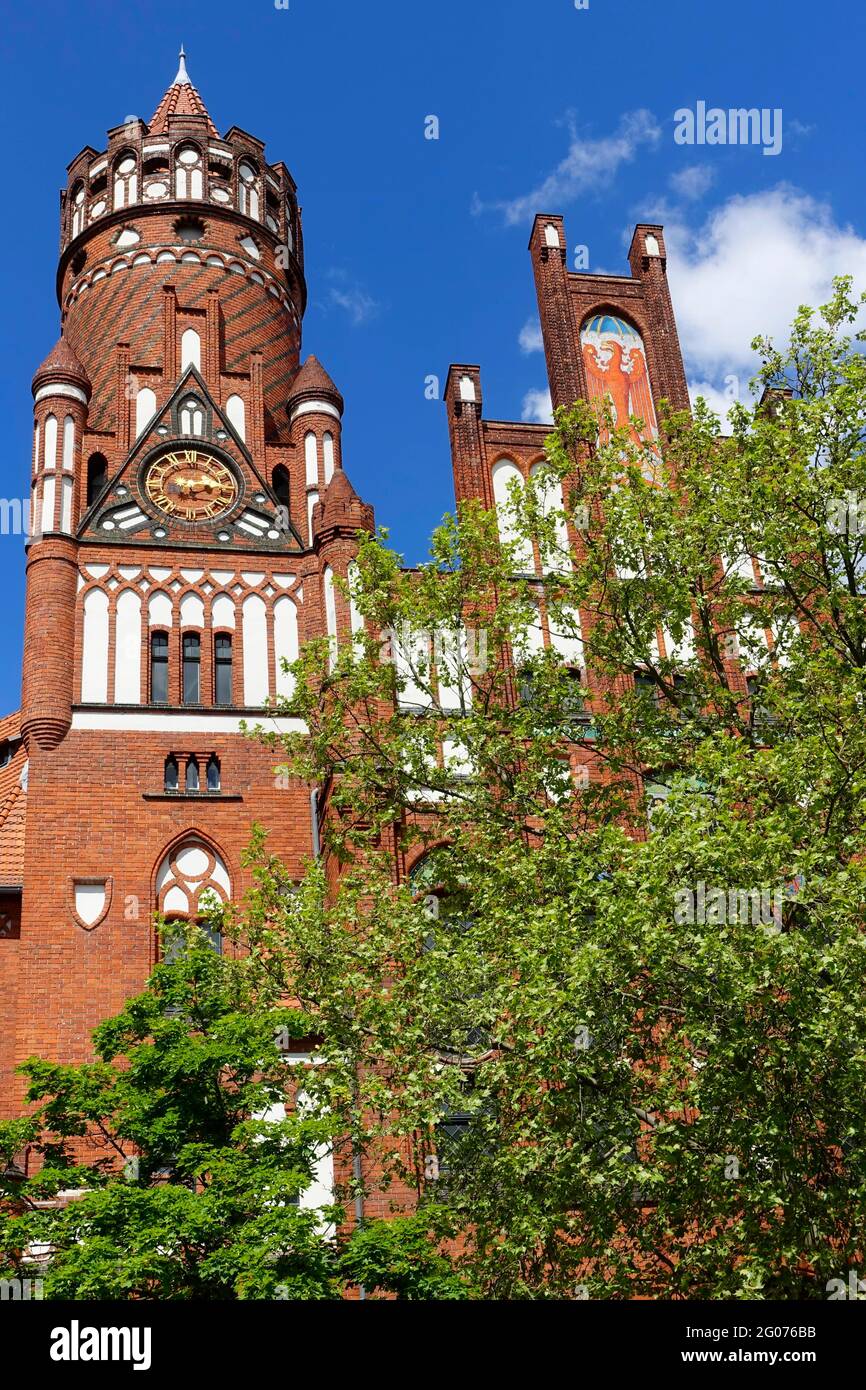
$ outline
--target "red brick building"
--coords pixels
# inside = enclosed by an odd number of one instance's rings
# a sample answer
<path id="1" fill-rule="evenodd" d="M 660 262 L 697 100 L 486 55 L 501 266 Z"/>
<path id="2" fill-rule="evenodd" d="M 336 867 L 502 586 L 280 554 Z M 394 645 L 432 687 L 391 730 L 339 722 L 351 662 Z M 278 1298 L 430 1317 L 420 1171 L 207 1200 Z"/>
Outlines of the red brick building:
<path id="1" fill-rule="evenodd" d="M 30 1053 L 71 1061 L 87 1057 L 91 1029 L 142 987 L 158 951 L 154 912 L 195 917 L 204 892 L 237 897 L 248 885 L 240 860 L 254 820 L 270 830 L 270 847 L 295 874 L 314 847 L 312 790 L 275 776 L 272 753 L 241 735 L 240 721 L 260 719 L 267 698 L 290 690 L 281 665 L 311 635 L 344 636 L 355 619 L 333 578 L 347 573 L 358 527 L 373 527 L 372 509 L 358 501 L 342 465 L 340 391 L 314 357 L 301 364 L 301 332 L 306 300 L 302 228 L 294 181 L 284 163 L 269 163 L 263 143 L 236 126 L 220 137 L 182 61 L 150 124 L 135 119 L 109 131 L 106 149 L 85 148 L 72 160 L 61 202 L 61 249 L 57 280 L 62 336 L 33 377 L 34 425 L 22 705 L 0 725 L 0 1114 L 14 1112 L 22 1090 L 13 1068 Z M 652 431 L 660 398 L 687 407 L 686 385 L 668 288 L 662 228 L 637 226 L 629 255 L 631 276 L 599 276 L 569 271 L 563 220 L 539 215 L 529 240 L 553 404 L 605 391 L 619 410 L 640 415 Z M 479 497 L 491 506 L 543 459 L 546 426 L 484 419 L 479 368 L 452 366 L 445 391 L 457 498 Z M 557 642 L 542 619 L 539 640 Z"/>

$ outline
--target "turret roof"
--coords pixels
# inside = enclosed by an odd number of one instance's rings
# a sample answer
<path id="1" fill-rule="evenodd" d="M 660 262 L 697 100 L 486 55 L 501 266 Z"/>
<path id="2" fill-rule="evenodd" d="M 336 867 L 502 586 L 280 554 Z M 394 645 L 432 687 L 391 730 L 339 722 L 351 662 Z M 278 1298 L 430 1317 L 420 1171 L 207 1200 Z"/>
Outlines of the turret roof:
<path id="1" fill-rule="evenodd" d="M 32 387 L 34 394 L 42 384 L 52 381 L 65 381 L 81 387 L 89 396 L 91 389 L 91 383 L 86 370 L 65 338 L 61 336 L 48 356 L 39 367 L 33 378 Z"/>
<path id="2" fill-rule="evenodd" d="M 209 134 L 218 139 L 219 134 L 198 91 L 192 83 L 187 71 L 184 49 L 181 47 L 178 73 L 163 97 L 149 125 L 149 134 L 163 134 L 167 132 L 169 118 L 173 116 L 203 116 L 207 118 Z"/>

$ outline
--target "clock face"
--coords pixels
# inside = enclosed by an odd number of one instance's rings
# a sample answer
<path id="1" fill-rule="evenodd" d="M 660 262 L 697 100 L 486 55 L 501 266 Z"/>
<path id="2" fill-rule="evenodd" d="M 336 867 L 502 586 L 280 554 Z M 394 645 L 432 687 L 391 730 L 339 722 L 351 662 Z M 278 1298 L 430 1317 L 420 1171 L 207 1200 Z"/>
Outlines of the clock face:
<path id="1" fill-rule="evenodd" d="M 210 454 L 196 449 L 182 448 L 165 453 L 149 467 L 144 482 L 145 492 L 152 503 L 167 515 L 191 522 L 211 520 L 223 515 L 233 507 L 238 498 L 238 484 L 231 470 L 222 462 Z"/>

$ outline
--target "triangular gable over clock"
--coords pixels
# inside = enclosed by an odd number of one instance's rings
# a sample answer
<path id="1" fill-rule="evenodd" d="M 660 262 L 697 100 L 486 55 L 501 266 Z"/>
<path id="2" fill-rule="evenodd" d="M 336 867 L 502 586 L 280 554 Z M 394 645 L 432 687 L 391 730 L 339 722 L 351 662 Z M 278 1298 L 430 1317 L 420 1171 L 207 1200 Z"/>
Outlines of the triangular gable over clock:
<path id="1" fill-rule="evenodd" d="M 78 535 L 118 541 L 153 539 L 191 544 L 258 545 L 280 551 L 304 548 L 284 507 L 280 506 L 271 486 L 263 479 L 244 441 L 229 417 L 213 399 L 198 369 L 190 365 L 168 400 L 143 427 L 127 459 L 82 519 Z"/>

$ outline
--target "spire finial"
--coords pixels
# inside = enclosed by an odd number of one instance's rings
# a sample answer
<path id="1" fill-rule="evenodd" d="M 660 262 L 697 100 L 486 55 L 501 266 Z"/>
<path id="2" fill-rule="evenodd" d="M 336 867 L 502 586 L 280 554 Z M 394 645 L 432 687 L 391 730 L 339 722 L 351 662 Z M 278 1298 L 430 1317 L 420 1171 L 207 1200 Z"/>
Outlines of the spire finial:
<path id="1" fill-rule="evenodd" d="M 182 44 L 179 56 L 179 66 L 177 74 L 172 85 L 174 86 L 181 85 L 191 85 L 191 81 L 186 68 L 186 57 L 184 47 Z"/>

